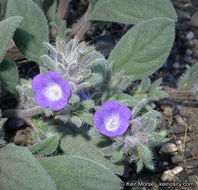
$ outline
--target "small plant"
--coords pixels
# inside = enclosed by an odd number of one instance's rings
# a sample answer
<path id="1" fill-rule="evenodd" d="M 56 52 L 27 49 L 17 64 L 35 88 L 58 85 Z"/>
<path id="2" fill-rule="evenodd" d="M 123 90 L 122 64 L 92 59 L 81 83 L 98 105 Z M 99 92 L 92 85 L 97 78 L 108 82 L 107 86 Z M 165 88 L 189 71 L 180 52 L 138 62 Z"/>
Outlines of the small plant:
<path id="1" fill-rule="evenodd" d="M 0 80 L 3 87 L 19 97 L 18 108 L 3 111 L 3 117 L 21 117 L 34 129 L 34 144 L 29 147 L 20 147 L 10 144 L 0 149 L 0 164 L 1 172 L 6 174 L 0 181 L 2 189 L 40 189 L 44 190 L 71 189 L 103 189 L 107 190 L 118 189 L 120 180 L 115 174 L 123 175 L 124 163 L 136 162 L 137 172 L 141 171 L 144 166 L 152 170 L 156 169 L 153 160 L 153 147 L 158 146 L 167 141 L 166 136 L 167 132 L 157 130 L 160 113 L 154 110 L 154 101 L 167 97 L 166 93 L 158 89 L 161 79 L 151 83 L 149 76 L 163 65 L 169 54 L 174 40 L 176 14 L 170 0 L 127 0 L 123 1 L 117 0 L 90 0 L 89 7 L 86 13 L 73 28 L 67 29 L 63 20 L 55 14 L 58 1 L 7 0 L 6 19 L 0 22 Z M 134 25 L 119 41 L 107 59 L 87 43 L 80 39 L 92 20 L 112 21 Z M 16 63 L 12 60 L 4 58 L 11 39 L 13 39 L 17 47 L 26 58 L 37 63 L 40 71 L 33 79 L 27 79 L 19 78 Z M 193 72 L 197 72 L 195 66 L 184 78 L 192 78 L 190 87 L 194 88 L 196 81 Z M 140 85 L 134 87 L 132 81 L 141 80 Z M 6 119 L 1 119 L 0 126 L 2 127 Z M 46 16 L 50 21 L 50 27 L 48 27 Z M 180 87 L 186 82 L 182 78 Z M 49 43 L 49 33 L 53 42 Z M 54 34 L 52 26 L 57 29 Z"/>
<path id="2" fill-rule="evenodd" d="M 192 66 L 192 69 L 191 67 L 187 65 L 186 68 L 186 72 L 182 75 L 184 76 L 181 76 L 178 82 L 178 86 L 179 90 L 188 91 L 189 91 L 196 95 L 197 99 L 198 97 L 198 64 L 196 64 Z"/>

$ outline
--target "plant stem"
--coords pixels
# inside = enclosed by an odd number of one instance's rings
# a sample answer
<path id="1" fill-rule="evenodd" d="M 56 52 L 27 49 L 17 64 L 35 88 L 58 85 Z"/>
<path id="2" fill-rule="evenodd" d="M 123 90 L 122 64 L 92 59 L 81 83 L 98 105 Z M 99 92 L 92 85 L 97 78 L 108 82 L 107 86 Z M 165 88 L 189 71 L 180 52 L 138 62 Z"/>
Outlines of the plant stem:
<path id="1" fill-rule="evenodd" d="M 2 115 L 4 116 L 2 117 L 9 118 L 16 117 L 20 118 L 24 118 L 33 116 L 43 113 L 43 108 L 39 107 L 33 107 L 35 108 L 31 108 L 26 110 L 14 109 L 10 109 L 3 111 Z"/>
<path id="2" fill-rule="evenodd" d="M 93 6 L 90 4 L 92 3 L 90 3 L 86 12 L 83 16 L 78 22 L 79 23 L 75 24 L 72 30 L 72 36 L 73 36 L 77 35 L 78 39 L 81 39 L 87 31 L 89 28 L 91 24 L 89 20 L 89 17 L 93 9 Z"/>
<path id="3" fill-rule="evenodd" d="M 58 7 L 57 16 L 61 19 L 59 20 L 63 20 L 64 16 L 70 1 L 72 0 L 60 0 L 60 2 Z"/>

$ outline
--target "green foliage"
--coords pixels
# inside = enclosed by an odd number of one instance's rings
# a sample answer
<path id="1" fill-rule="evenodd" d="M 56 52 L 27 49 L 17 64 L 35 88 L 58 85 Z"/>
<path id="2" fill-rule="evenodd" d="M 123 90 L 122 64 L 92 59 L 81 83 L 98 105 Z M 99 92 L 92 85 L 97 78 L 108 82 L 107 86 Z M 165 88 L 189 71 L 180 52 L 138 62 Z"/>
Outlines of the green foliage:
<path id="1" fill-rule="evenodd" d="M 42 45 L 43 42 L 48 42 L 48 28 L 46 19 L 44 15 L 38 6 L 31 0 L 8 0 L 8 2 L 6 16 L 8 18 L 12 16 L 21 16 L 24 18 L 23 20 L 17 29 L 15 33 L 14 38 L 15 43 L 19 49 L 27 58 L 32 60 L 38 63 L 40 63 L 40 56 L 46 53 L 45 49 Z"/>
<path id="2" fill-rule="evenodd" d="M 34 0 L 34 2 L 38 4 L 43 10 L 45 14 L 50 21 L 54 21 L 56 14 L 57 4 L 57 0 Z"/>
<path id="3" fill-rule="evenodd" d="M 2 63 L 0 65 L 0 80 L 2 85 L 8 90 L 13 93 L 16 93 L 16 87 L 18 83 L 18 72 L 15 62 L 14 62 L 11 60 L 7 59 L 3 59 Z"/>
<path id="4" fill-rule="evenodd" d="M 147 78 L 143 78 L 140 85 L 137 90 L 133 93 L 133 95 L 137 100 L 141 100 L 143 98 L 147 99 L 149 102 L 156 101 L 161 100 L 159 99 L 167 98 L 168 96 L 168 94 L 164 91 L 157 89 L 160 85 L 161 83 L 161 79 L 159 79 L 155 81 L 151 84 L 151 81 L 149 77 L 145 77 Z"/>
<path id="5" fill-rule="evenodd" d="M 113 50 L 110 55 L 108 59 L 108 64 L 110 64 L 113 60 L 114 64 L 114 72 L 118 72 L 122 69 L 126 70 L 125 71 L 125 75 L 132 75 L 136 79 L 140 79 L 151 74 L 161 67 L 164 62 L 168 56 L 172 46 L 174 39 L 174 24 L 173 20 L 165 18 L 157 18 L 149 20 L 140 23 L 135 26 L 125 34 Z"/>
<path id="6" fill-rule="evenodd" d="M 8 120 L 5 118 L 1 118 L 1 109 L 0 112 L 0 147 L 6 144 L 5 140 L 4 142 L 4 136 L 5 138 L 4 134 L 5 135 L 3 127 L 4 123 Z"/>
<path id="7" fill-rule="evenodd" d="M 152 112 L 147 112 L 140 117 L 140 112 L 146 102 L 142 101 L 131 111 L 130 125 L 126 132 L 121 136 L 114 137 L 110 144 L 107 139 L 103 139 L 104 141 L 101 150 L 104 156 L 110 158 L 114 164 L 122 163 L 125 161 L 129 163 L 135 162 L 137 166 L 137 172 L 140 172 L 143 168 L 144 164 L 148 169 L 154 170 L 154 167 L 152 153 L 152 148 L 160 145 L 168 141 L 166 137 L 167 133 L 164 131 L 157 132 L 156 129 L 158 124 L 157 121 L 152 114 Z M 97 130 L 92 129 L 89 133 L 93 138 L 98 139 L 102 138 Z M 145 115 L 149 113 L 148 117 Z"/>
<path id="8" fill-rule="evenodd" d="M 171 0 L 123 0 L 125 1 L 117 0 L 99 0 L 96 4 L 92 13 L 90 19 L 94 20 L 107 21 L 112 21 L 121 23 L 132 24 L 136 24 L 146 20 L 159 17 L 163 17 L 172 19 L 176 21 L 177 19 L 176 13 L 170 1 Z"/>
<path id="9" fill-rule="evenodd" d="M 39 162 L 29 151 L 24 148 L 13 145 L 8 145 L 0 149 L 0 166 L 1 170 L 0 175 L 0 184 L 1 190 L 34 190 L 36 189 L 41 190 L 39 189 L 46 190 L 57 190 L 56 185 L 53 180 L 52 180 L 44 169 Z"/>
<path id="10" fill-rule="evenodd" d="M 38 155 L 49 155 L 53 153 L 56 149 L 58 145 L 59 141 L 59 137 L 58 135 L 54 135 L 52 136 L 47 138 L 43 140 L 43 141 L 36 144 L 30 147 L 28 147 L 28 150 L 33 153 L 31 154 Z"/>
<path id="11" fill-rule="evenodd" d="M 123 170 L 123 166 L 121 165 L 115 165 L 109 160 L 105 158 L 104 157 L 99 148 L 98 143 L 99 141 L 94 138 L 88 136 L 88 128 L 83 127 L 79 129 L 74 126 L 67 124 L 67 126 L 60 124 L 50 123 L 52 124 L 48 124 L 48 127 L 52 133 L 58 133 L 61 139 L 60 142 L 61 149 L 68 155 L 81 156 L 85 158 L 87 158 L 105 166 L 106 167 L 110 169 L 114 172 L 120 174 L 122 174 Z"/>
<path id="12" fill-rule="evenodd" d="M 5 17 L 6 13 L 6 10 L 7 0 L 1 0 L 0 3 L 0 20 L 1 20 Z"/>
<path id="13" fill-rule="evenodd" d="M 191 90 L 198 81 L 198 64 L 195 64 L 191 69 L 191 67 L 187 65 L 186 67 L 186 71 L 180 78 L 178 82 L 178 88 L 181 90 Z"/>
<path id="14" fill-rule="evenodd" d="M 1 63 L 6 52 L 8 48 L 10 42 L 16 29 L 21 21 L 22 21 L 23 18 L 19 16 L 14 16 L 16 17 L 12 17 L 7 19 L 0 22 L 0 42 L 1 46 L 0 53 L 0 63 Z"/>
<path id="15" fill-rule="evenodd" d="M 44 158 L 40 160 L 40 162 L 48 172 L 52 178 L 53 178 L 57 185 L 59 190 L 89 190 L 102 190 L 100 189 L 109 190 L 115 190 L 119 189 L 119 186 L 120 182 L 119 178 L 108 169 L 101 165 L 100 165 L 93 161 L 82 157 L 58 156 L 59 157 L 48 158 Z"/>

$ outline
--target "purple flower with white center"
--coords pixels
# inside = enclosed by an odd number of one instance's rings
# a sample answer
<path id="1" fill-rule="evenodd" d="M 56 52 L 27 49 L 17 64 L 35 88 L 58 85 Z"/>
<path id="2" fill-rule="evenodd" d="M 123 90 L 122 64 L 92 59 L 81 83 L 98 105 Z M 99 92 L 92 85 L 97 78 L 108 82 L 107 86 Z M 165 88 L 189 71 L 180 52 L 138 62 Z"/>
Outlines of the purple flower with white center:
<path id="1" fill-rule="evenodd" d="M 125 106 L 120 106 L 120 104 L 118 102 L 114 101 L 108 101 L 102 105 L 101 109 L 96 112 L 94 116 L 94 120 L 95 124 L 98 129 L 99 132 L 107 136 L 113 137 L 122 135 L 127 129 L 129 125 L 129 121 L 131 114 L 130 110 Z"/>
<path id="2" fill-rule="evenodd" d="M 60 75 L 55 72 L 50 71 L 46 74 L 48 75 L 40 74 L 37 75 L 33 78 L 32 83 L 32 90 L 36 92 L 34 96 L 36 103 L 42 107 L 49 107 L 51 110 L 56 111 L 57 111 L 65 107 L 70 96 L 70 87 L 68 83 L 69 82 L 64 81 Z"/>

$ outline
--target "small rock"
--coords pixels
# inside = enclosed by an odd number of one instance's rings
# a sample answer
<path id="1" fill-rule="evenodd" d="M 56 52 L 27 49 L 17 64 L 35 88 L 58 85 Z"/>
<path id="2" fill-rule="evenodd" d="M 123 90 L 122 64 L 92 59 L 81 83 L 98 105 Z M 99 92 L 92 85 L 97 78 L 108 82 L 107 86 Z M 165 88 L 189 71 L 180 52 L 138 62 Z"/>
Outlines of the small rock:
<path id="1" fill-rule="evenodd" d="M 172 163 L 174 163 L 175 164 L 183 161 L 183 156 L 179 155 L 176 155 L 171 158 Z"/>
<path id="2" fill-rule="evenodd" d="M 171 107 L 167 106 L 165 107 L 163 107 L 163 111 L 164 115 L 168 117 L 172 117 L 172 113 L 173 109 Z"/>
<path id="3" fill-rule="evenodd" d="M 188 126 L 186 122 L 178 115 L 177 115 L 175 119 L 176 119 L 177 123 L 185 127 L 187 127 Z"/>
<path id="4" fill-rule="evenodd" d="M 192 55 L 192 50 L 191 49 L 187 49 L 186 52 L 187 55 Z"/>
<path id="5" fill-rule="evenodd" d="M 194 35 L 195 34 L 191 31 L 187 33 L 186 38 L 190 40 L 191 39 L 193 39 Z"/>
<path id="6" fill-rule="evenodd" d="M 166 170 L 162 175 L 161 180 L 164 181 L 172 181 L 174 179 L 174 175 L 172 171 L 170 170 Z"/>
<path id="7" fill-rule="evenodd" d="M 162 163 L 164 167 L 165 166 L 168 166 L 170 164 L 166 161 Z"/>
<path id="8" fill-rule="evenodd" d="M 172 168 L 172 173 L 175 175 L 179 174 L 182 170 L 183 172 L 183 168 L 180 166 L 175 167 L 173 170 Z"/>
<path id="9" fill-rule="evenodd" d="M 168 143 L 164 144 L 161 146 L 160 153 L 170 153 L 178 151 L 177 150 L 177 146 L 175 144 L 171 143 Z"/>
<path id="10" fill-rule="evenodd" d="M 180 64 L 177 62 L 173 64 L 173 66 L 175 69 L 179 69 L 180 68 Z"/>
<path id="11" fill-rule="evenodd" d="M 32 129 L 30 127 L 26 127 L 28 128 L 22 129 L 17 131 L 15 137 L 13 138 L 13 142 L 18 145 L 24 146 L 28 146 L 33 145 L 34 135 Z"/>
<path id="12" fill-rule="evenodd" d="M 181 125 L 180 126 L 176 125 L 177 126 L 172 126 L 172 128 L 171 128 L 169 133 L 172 134 L 181 134 L 185 133 L 186 129 L 187 128 Z"/>

